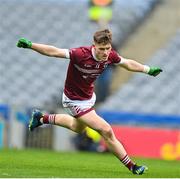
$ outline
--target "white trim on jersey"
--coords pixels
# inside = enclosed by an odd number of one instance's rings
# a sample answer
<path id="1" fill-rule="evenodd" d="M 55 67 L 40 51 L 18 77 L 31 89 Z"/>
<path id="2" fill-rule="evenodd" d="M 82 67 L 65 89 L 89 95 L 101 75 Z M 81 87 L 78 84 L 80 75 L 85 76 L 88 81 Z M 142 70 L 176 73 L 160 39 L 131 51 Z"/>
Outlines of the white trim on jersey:
<path id="1" fill-rule="evenodd" d="M 119 55 L 120 59 L 121 59 L 119 63 L 113 63 L 116 65 L 123 64 L 128 60 Z"/>
<path id="2" fill-rule="evenodd" d="M 61 49 L 64 50 L 65 56 L 65 58 L 69 59 L 70 58 L 70 54 L 68 49 Z"/>
<path id="3" fill-rule="evenodd" d="M 95 54 L 95 50 L 92 46 L 92 48 L 91 52 L 94 59 L 94 60 L 99 61 L 96 56 Z"/>
<path id="4" fill-rule="evenodd" d="M 86 69 L 82 68 L 75 64 L 74 65 L 76 68 L 77 69 L 81 72 L 89 74 L 95 73 L 99 73 L 102 71 L 99 69 Z"/>

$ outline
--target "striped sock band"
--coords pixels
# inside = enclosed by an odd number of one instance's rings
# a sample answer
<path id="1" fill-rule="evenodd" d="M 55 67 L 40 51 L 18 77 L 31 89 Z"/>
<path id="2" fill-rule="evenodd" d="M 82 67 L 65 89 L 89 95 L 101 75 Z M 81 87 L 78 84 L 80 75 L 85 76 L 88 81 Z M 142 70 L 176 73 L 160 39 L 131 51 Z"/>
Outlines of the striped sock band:
<path id="1" fill-rule="evenodd" d="M 127 154 L 126 156 L 121 159 L 121 162 L 130 170 L 132 170 L 133 166 L 135 165 L 131 160 Z"/>
<path id="2" fill-rule="evenodd" d="M 129 157 L 128 156 L 127 154 L 122 160 L 121 158 L 121 162 L 125 165 L 126 165 L 131 161 Z"/>
<path id="3" fill-rule="evenodd" d="M 53 114 L 49 115 L 48 121 L 49 119 L 49 124 L 55 124 L 55 120 L 56 114 Z"/>
<path id="4" fill-rule="evenodd" d="M 56 114 L 52 114 L 48 115 L 47 114 L 43 116 L 43 123 L 46 124 L 55 124 L 55 122 Z"/>

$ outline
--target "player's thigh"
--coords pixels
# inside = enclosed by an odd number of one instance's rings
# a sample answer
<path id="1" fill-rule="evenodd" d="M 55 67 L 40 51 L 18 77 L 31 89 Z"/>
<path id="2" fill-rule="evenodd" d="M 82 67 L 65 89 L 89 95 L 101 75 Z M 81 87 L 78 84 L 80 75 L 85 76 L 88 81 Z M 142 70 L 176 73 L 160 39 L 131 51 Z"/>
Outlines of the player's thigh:
<path id="1" fill-rule="evenodd" d="M 87 113 L 84 115 L 78 118 L 79 119 L 77 120 L 82 122 L 91 128 L 96 130 L 97 131 L 101 133 L 103 132 L 108 133 L 106 132 L 111 132 L 111 130 L 112 130 L 110 125 L 102 118 L 98 115 L 96 113 L 93 109 L 92 111 L 91 111 L 88 113 Z"/>

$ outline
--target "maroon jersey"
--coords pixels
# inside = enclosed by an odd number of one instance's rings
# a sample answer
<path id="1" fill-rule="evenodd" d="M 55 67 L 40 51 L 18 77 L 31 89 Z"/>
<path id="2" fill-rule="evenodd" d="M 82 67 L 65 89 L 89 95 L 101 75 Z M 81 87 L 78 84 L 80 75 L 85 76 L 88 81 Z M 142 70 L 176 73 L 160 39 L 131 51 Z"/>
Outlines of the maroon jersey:
<path id="1" fill-rule="evenodd" d="M 69 54 L 70 52 L 70 61 L 69 65 L 66 79 L 64 92 L 67 97 L 73 100 L 86 100 L 91 98 L 94 90 L 94 82 L 97 78 L 105 69 L 108 65 L 115 63 L 120 63 L 121 59 L 117 53 L 113 50 L 111 50 L 110 54 L 107 60 L 105 61 L 98 61 L 93 58 L 92 50 L 93 46 L 89 46 L 91 47 L 82 47 L 70 49 Z"/>

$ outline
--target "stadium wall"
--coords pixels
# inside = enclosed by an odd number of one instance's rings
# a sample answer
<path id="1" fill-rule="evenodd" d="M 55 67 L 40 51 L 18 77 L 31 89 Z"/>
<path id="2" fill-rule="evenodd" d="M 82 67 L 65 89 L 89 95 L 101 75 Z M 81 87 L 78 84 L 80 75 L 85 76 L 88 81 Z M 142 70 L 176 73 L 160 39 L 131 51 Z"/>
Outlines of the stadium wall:
<path id="1" fill-rule="evenodd" d="M 123 144 L 128 152 L 130 156 L 151 158 L 155 158 L 169 160 L 180 160 L 180 129 L 179 131 L 180 123 L 180 116 L 171 115 L 149 114 L 123 112 L 102 111 L 97 112 L 112 125 L 114 131 L 116 136 Z M 106 146 L 105 145 L 102 141 L 102 145 Z"/>
<path id="2" fill-rule="evenodd" d="M 169 160 L 180 160 L 180 131 L 178 130 L 173 129 L 157 128 L 139 127 L 135 127 L 131 126 L 132 127 L 124 126 L 119 126 L 113 125 L 113 129 L 118 139 L 122 142 L 130 156 L 140 157 L 151 158 L 155 158 Z"/>
<path id="3" fill-rule="evenodd" d="M 180 160 L 180 131 L 178 127 L 180 126 L 180 116 L 170 116 L 147 114 L 139 114 L 119 112 L 98 111 L 99 114 L 109 122 L 112 126 L 116 136 L 123 144 L 128 152 L 129 156 L 164 159 L 169 160 Z M 29 132 L 27 127 L 31 112 L 31 109 L 20 106 L 21 107 L 14 107 L 6 105 L 0 105 L 0 148 L 5 147 L 21 149 L 24 148 L 46 148 L 58 151 L 73 151 L 76 149 L 73 145 L 73 138 L 75 134 L 68 130 L 63 128 L 46 125 L 42 128 L 37 129 L 31 133 Z M 102 142 L 103 147 L 106 147 L 104 143 Z"/>
<path id="4" fill-rule="evenodd" d="M 54 150 L 59 151 L 74 151 L 75 149 L 73 142 L 72 144 L 72 139 L 74 136 L 76 134 L 64 128 L 61 128 L 56 126 L 44 125 L 41 127 L 37 129 L 32 132 L 29 132 L 28 127 L 29 121 L 31 117 L 32 107 L 16 106 L 4 104 L 0 104 L 0 148 L 14 148 L 18 149 L 31 148 L 41 148 Z"/>

